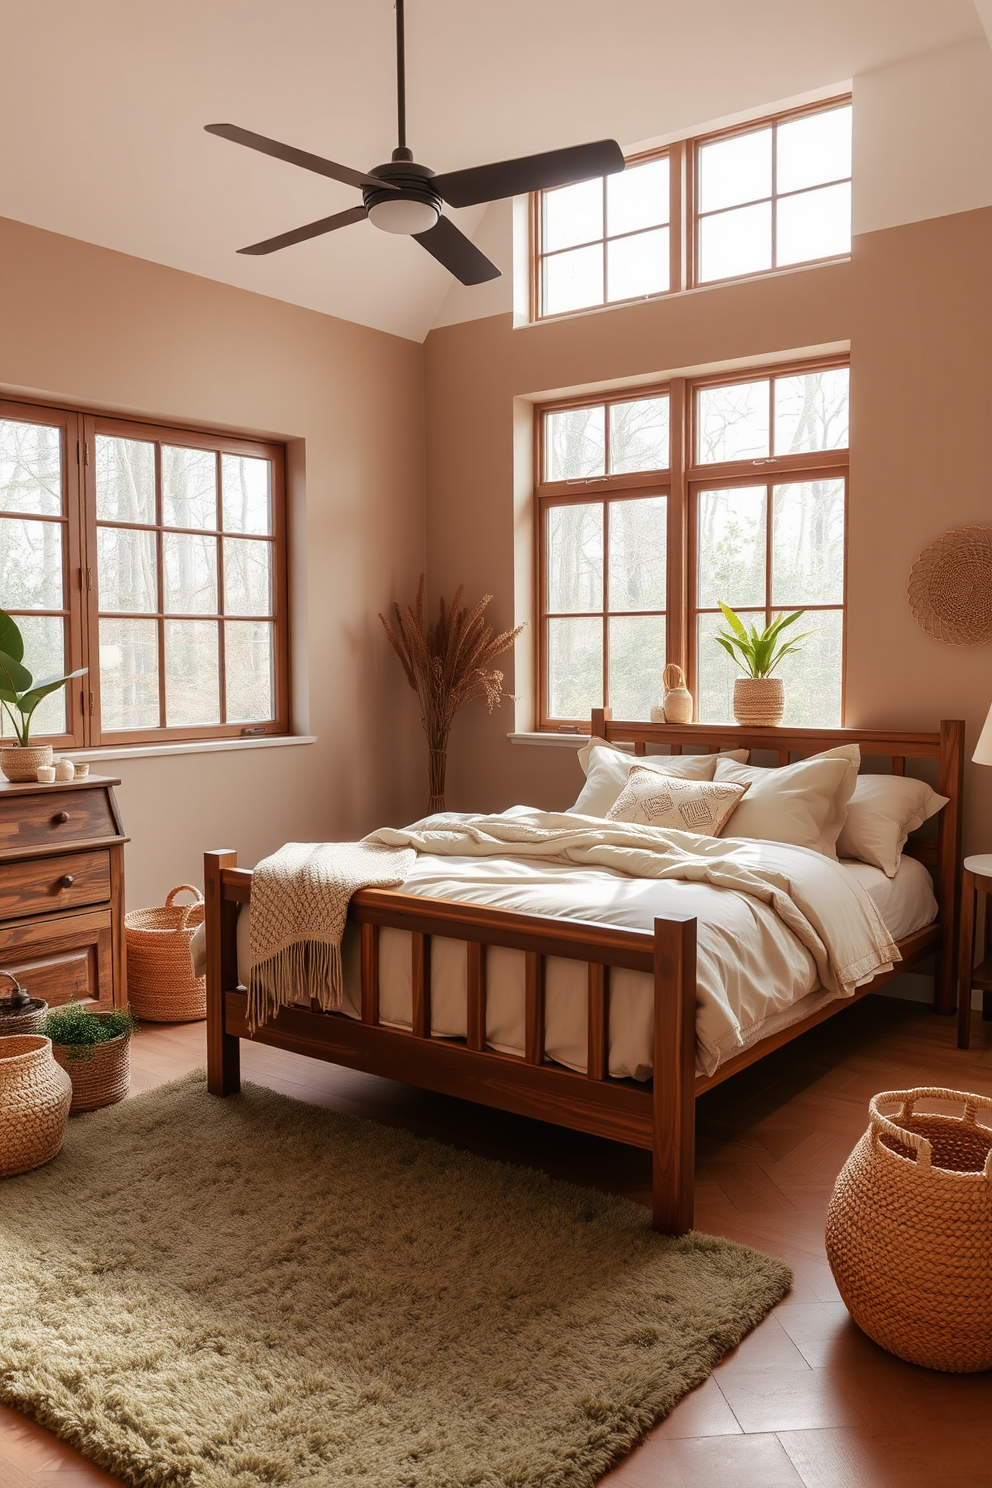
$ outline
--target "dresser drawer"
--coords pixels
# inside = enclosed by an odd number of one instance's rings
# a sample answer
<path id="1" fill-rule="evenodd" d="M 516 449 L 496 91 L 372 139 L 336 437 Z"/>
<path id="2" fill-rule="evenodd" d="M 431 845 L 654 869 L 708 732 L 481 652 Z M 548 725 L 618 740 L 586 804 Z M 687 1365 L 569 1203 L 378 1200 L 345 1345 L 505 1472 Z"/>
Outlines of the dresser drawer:
<path id="1" fill-rule="evenodd" d="M 86 851 L 48 856 L 35 860 L 0 863 L 0 920 L 49 912 L 108 901 L 111 895 L 110 856 L 109 851 Z"/>
<path id="2" fill-rule="evenodd" d="M 23 922 L 0 929 L 0 965 L 34 996 L 56 1006 L 71 1000 L 113 1006 L 113 986 L 112 911 L 108 908 L 97 908 Z"/>
<path id="3" fill-rule="evenodd" d="M 13 849 L 56 846 L 63 842 L 68 843 L 119 836 L 119 830 L 113 816 L 106 791 L 99 789 L 74 789 L 21 797 L 16 804 L 16 809 L 0 810 L 0 854 Z"/>

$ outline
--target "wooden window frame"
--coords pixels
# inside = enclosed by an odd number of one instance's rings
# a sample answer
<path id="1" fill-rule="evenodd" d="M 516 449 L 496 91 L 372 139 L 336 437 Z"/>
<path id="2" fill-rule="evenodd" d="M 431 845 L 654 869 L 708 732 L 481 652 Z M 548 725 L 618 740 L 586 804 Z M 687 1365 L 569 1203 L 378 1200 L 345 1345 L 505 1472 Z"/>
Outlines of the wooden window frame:
<path id="1" fill-rule="evenodd" d="M 607 177 L 602 178 L 603 200 L 603 233 L 598 237 L 560 249 L 546 252 L 543 245 L 543 191 L 532 193 L 530 199 L 530 317 L 532 321 L 567 319 L 595 311 L 665 297 L 684 288 L 683 209 L 684 143 L 677 143 L 625 157 L 625 167 L 634 167 L 665 158 L 669 159 L 669 218 L 667 224 L 658 224 L 626 233 L 611 235 L 607 232 Z M 654 230 L 667 225 L 669 233 L 669 288 L 648 294 L 612 300 L 607 298 L 608 243 Z M 595 304 L 564 312 L 546 313 L 543 308 L 544 290 L 543 266 L 546 258 L 599 244 L 603 245 L 603 299 Z"/>
<path id="2" fill-rule="evenodd" d="M 34 513 L 17 514 L 31 519 L 61 521 L 67 534 L 63 547 L 63 593 L 66 604 L 62 611 L 12 610 L 17 615 L 60 613 L 66 623 L 66 671 L 88 666 L 89 673 L 66 687 L 67 730 L 60 734 L 32 734 L 33 739 L 64 749 L 120 747 L 287 735 L 289 731 L 290 690 L 285 446 L 279 443 L 176 425 L 124 419 L 114 415 L 7 399 L 0 402 L 0 418 L 61 427 L 64 510 L 61 518 L 43 518 Z M 219 629 L 219 700 L 222 719 L 226 708 L 224 640 L 223 536 L 242 536 L 272 543 L 272 616 L 235 617 L 273 621 L 274 718 L 265 721 L 168 726 L 118 730 L 100 729 L 100 695 L 95 442 L 98 433 L 156 444 L 156 520 L 154 524 L 112 523 L 135 531 L 192 530 L 167 528 L 161 521 L 161 443 L 214 451 L 218 461 L 218 499 L 220 503 L 220 456 L 224 453 L 268 459 L 272 468 L 272 535 L 226 533 L 220 528 L 194 531 L 218 540 L 218 609 L 215 614 L 187 617 L 218 621 Z M 159 571 L 158 610 L 138 615 L 158 626 L 160 716 L 164 717 L 164 620 L 174 617 L 163 610 L 160 538 L 157 542 Z"/>
<path id="3" fill-rule="evenodd" d="M 685 170 L 687 288 L 704 288 L 743 281 L 791 270 L 845 261 L 850 258 L 850 249 L 842 253 L 781 265 L 776 262 L 777 232 L 776 204 L 779 200 L 838 184 L 851 183 L 852 175 L 786 193 L 777 193 L 777 130 L 779 125 L 801 118 L 852 105 L 852 94 L 845 94 L 772 114 L 741 124 L 691 138 L 685 142 L 684 166 Z M 716 142 L 761 131 L 767 128 L 772 129 L 772 174 L 770 195 L 700 215 L 697 205 L 700 169 L 699 162 L 701 148 Z M 703 218 L 766 202 L 771 204 L 771 229 L 772 263 L 767 269 L 749 270 L 737 275 L 706 279 L 699 277 L 700 243 L 700 224 Z"/>
<path id="4" fill-rule="evenodd" d="M 688 289 L 709 288 L 792 270 L 846 261 L 851 251 L 780 266 L 774 262 L 776 242 L 776 201 L 852 180 L 851 176 L 782 194 L 775 192 L 777 125 L 810 115 L 852 105 L 852 94 L 846 93 L 764 116 L 750 121 L 625 157 L 625 165 L 634 166 L 667 156 L 670 162 L 669 185 L 669 289 L 616 301 L 606 299 L 607 245 L 605 198 L 607 177 L 602 178 L 604 195 L 604 235 L 553 253 L 603 243 L 604 299 L 599 303 L 549 315 L 543 308 L 543 264 L 548 255 L 543 248 L 543 191 L 531 193 L 529 214 L 530 236 L 530 319 L 532 323 L 567 319 L 605 309 L 663 298 Z M 716 141 L 754 132 L 772 127 L 772 194 L 755 200 L 772 203 L 772 264 L 768 269 L 751 270 L 739 275 L 703 280 L 699 276 L 699 215 L 697 208 L 700 148 Z M 723 210 L 755 204 L 745 202 Z"/>
<path id="5" fill-rule="evenodd" d="M 682 665 L 692 694 L 698 697 L 696 609 L 696 499 L 698 491 L 748 483 L 773 485 L 806 478 L 844 479 L 844 579 L 842 603 L 835 605 L 803 605 L 804 609 L 840 610 L 843 617 L 841 702 L 841 724 L 846 711 L 849 448 L 700 464 L 697 459 L 696 394 L 700 389 L 769 380 L 770 442 L 773 438 L 773 379 L 851 366 L 847 353 L 681 378 L 535 404 L 534 470 L 535 636 L 537 693 L 535 715 L 539 732 L 573 732 L 587 720 L 558 718 L 548 713 L 546 512 L 549 506 L 657 495 L 667 495 L 666 661 Z M 668 394 L 671 438 L 669 469 L 553 482 L 545 481 L 545 415 L 573 408 L 603 406 Z M 605 604 L 601 612 L 604 628 L 604 699 L 608 699 L 607 682 L 606 630 L 610 613 Z M 768 571 L 771 550 L 766 545 L 766 613 L 771 610 Z M 608 535 L 604 542 L 604 602 L 608 595 L 605 568 L 608 558 Z"/>

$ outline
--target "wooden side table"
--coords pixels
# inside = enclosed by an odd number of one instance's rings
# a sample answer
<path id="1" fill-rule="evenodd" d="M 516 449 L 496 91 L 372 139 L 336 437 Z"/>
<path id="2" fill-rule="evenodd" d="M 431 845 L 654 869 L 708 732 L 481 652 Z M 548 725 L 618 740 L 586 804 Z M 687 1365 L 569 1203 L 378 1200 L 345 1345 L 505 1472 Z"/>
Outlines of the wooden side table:
<path id="1" fill-rule="evenodd" d="M 992 854 L 970 856 L 964 860 L 961 903 L 958 990 L 958 1048 L 970 1048 L 972 988 L 978 987 L 983 993 L 983 1019 L 992 1021 Z M 976 967 L 974 961 L 976 902 L 978 893 L 985 893 L 984 949 L 982 962 Z"/>

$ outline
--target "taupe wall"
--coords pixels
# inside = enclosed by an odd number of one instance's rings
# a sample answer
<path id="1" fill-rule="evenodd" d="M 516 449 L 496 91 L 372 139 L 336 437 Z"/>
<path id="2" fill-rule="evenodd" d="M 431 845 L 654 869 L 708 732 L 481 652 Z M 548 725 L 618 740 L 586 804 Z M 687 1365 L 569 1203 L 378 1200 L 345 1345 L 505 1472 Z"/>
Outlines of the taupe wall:
<path id="1" fill-rule="evenodd" d="M 291 582 L 304 625 L 297 626 L 297 720 L 319 737 L 316 745 L 136 759 L 93 766 L 123 777 L 120 798 L 131 841 L 127 857 L 129 904 L 154 904 L 173 883 L 198 879 L 204 847 L 235 846 L 247 866 L 288 839 L 347 837 L 417 814 L 422 806 L 423 751 L 418 720 L 397 664 L 383 643 L 376 614 L 395 594 L 412 592 L 424 561 L 422 351 L 412 342 L 0 218 L 0 386 L 8 395 L 44 398 L 144 417 L 255 432 L 293 440 L 292 483 L 297 542 Z"/>
<path id="2" fill-rule="evenodd" d="M 459 583 L 495 594 L 494 618 L 503 625 L 529 611 L 530 595 L 514 584 L 514 542 L 527 544 L 528 523 L 518 490 L 530 480 L 519 438 L 519 400 L 541 394 L 850 342 L 852 363 L 852 402 L 847 723 L 932 728 L 941 717 L 965 717 L 971 747 L 992 699 L 992 646 L 955 650 L 930 639 L 916 626 L 906 603 L 906 579 L 920 548 L 949 527 L 975 522 L 992 525 L 992 444 L 987 435 L 992 390 L 992 209 L 984 208 L 857 236 L 850 263 L 804 270 L 515 330 L 509 314 L 435 329 L 425 348 L 428 549 L 432 590 L 448 593 Z M 448 804 L 454 809 L 495 809 L 520 801 L 560 808 L 574 798 L 581 777 L 570 750 L 510 745 L 512 704 L 489 718 L 478 706 L 464 712 L 453 733 Z M 992 772 L 969 765 L 968 844 L 974 849 L 992 845 Z M 514 463 L 514 402 L 518 423 L 516 471 Z"/>

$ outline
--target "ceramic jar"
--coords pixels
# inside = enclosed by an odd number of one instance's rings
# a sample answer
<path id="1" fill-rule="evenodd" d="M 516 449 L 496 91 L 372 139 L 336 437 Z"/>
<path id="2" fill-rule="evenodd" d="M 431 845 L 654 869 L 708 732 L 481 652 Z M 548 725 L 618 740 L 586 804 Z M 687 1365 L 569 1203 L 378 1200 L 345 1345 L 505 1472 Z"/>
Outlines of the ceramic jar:
<path id="1" fill-rule="evenodd" d="M 51 1040 L 39 1034 L 0 1036 L 0 1178 L 26 1172 L 43 1165 L 56 1156 L 63 1143 L 72 1094 L 72 1082 L 53 1057 Z"/>
<path id="2" fill-rule="evenodd" d="M 681 667 L 670 662 L 665 668 L 663 674 L 663 681 L 665 689 L 664 700 L 664 715 L 667 722 L 675 724 L 686 724 L 692 722 L 694 702 L 691 692 L 687 689 L 685 676 Z"/>
<path id="3" fill-rule="evenodd" d="M 52 766 L 54 754 L 52 745 L 41 746 L 6 746 L 0 749 L 0 772 L 12 783 L 36 782 L 38 768 Z"/>

